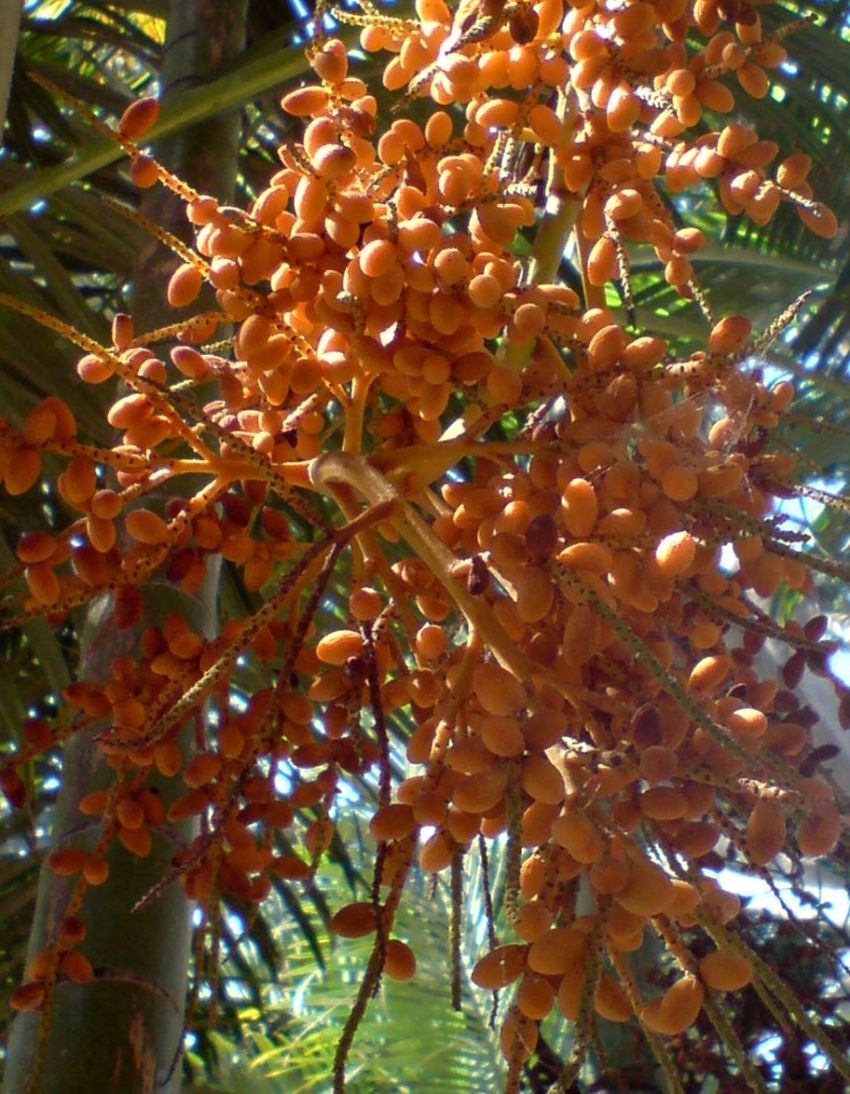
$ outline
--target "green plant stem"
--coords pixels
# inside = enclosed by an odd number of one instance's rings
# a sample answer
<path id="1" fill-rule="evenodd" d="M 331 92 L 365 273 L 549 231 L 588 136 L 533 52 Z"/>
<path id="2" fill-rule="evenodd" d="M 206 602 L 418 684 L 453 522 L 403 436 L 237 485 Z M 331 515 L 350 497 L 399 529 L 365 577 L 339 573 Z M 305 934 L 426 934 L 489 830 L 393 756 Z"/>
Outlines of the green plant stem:
<path id="1" fill-rule="evenodd" d="M 556 280 L 558 271 L 569 236 L 573 229 L 580 206 L 579 199 L 561 194 L 553 194 L 548 198 L 546 211 L 537 230 L 529 261 L 529 284 L 550 284 Z M 532 338 L 521 341 L 506 340 L 503 364 L 515 371 L 521 371 L 529 361 L 536 339 Z"/>
<path id="2" fill-rule="evenodd" d="M 721 1006 L 719 1006 L 711 990 L 707 988 L 703 1003 L 703 1007 L 729 1055 L 735 1063 L 751 1091 L 757 1094 L 768 1094 L 767 1086 L 753 1063 L 749 1058 L 733 1026 Z"/>
<path id="3" fill-rule="evenodd" d="M 569 237 L 574 228 L 582 201 L 581 195 L 568 195 L 564 189 L 562 175 L 553 150 L 546 187 L 547 200 L 544 214 L 537 227 L 528 262 L 527 286 L 555 283 Z M 532 338 L 519 342 L 506 339 L 503 363 L 514 371 L 520 372 L 530 360 L 536 339 Z M 558 113 L 565 121 L 562 143 L 566 144 L 575 127 L 578 116 L 574 103 L 563 93 L 559 95 Z"/>

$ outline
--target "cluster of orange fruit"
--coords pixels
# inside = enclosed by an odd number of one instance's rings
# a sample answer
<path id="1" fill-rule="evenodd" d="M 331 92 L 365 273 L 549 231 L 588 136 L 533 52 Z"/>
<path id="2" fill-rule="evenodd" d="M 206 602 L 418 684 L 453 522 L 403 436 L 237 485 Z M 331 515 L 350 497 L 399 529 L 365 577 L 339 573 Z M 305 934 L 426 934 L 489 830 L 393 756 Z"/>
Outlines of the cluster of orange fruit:
<path id="1" fill-rule="evenodd" d="M 660 337 L 629 332 L 606 305 L 605 286 L 619 278 L 628 296 L 629 247 L 651 245 L 672 288 L 706 307 L 691 265 L 703 233 L 675 226 L 668 195 L 716 179 L 724 206 L 763 225 L 785 201 L 816 234 L 834 235 L 835 217 L 812 197 L 805 155 L 774 162 L 779 149 L 739 122 L 721 123 L 736 105 L 730 84 L 760 98 L 786 50 L 763 32 L 756 4 L 722 1 L 481 0 L 453 12 L 440 0 L 417 0 L 414 18 L 395 18 L 362 4 L 362 49 L 392 52 L 382 79 L 411 115 L 385 119 L 339 38 L 318 38 L 308 52 L 315 80 L 284 95 L 283 110 L 305 120 L 302 142 L 280 148 L 281 167 L 246 212 L 190 190 L 138 147 L 157 114 L 152 99 L 130 106 L 117 130 L 140 186 L 163 182 L 183 196 L 197 239 L 166 288 L 172 307 L 185 310 L 211 285 L 217 307 L 143 337 L 120 315 L 107 348 L 81 338 L 80 378 L 96 384 L 117 375 L 129 388 L 108 411 L 119 438 L 108 452 L 80 443 L 68 407 L 51 398 L 0 437 L 0 471 L 11 494 L 34 486 L 45 450 L 68 457 L 57 490 L 79 517 L 62 535 L 26 532 L 17 548 L 26 597 L 7 600 L 8 620 L 61 615 L 108 590 L 117 627 L 142 625 L 146 582 L 157 574 L 193 593 L 214 556 L 236 564 L 263 606 L 206 640 L 177 615 L 141 631 L 137 654 L 115 658 L 109 681 L 82 680 L 67 689 L 61 724 L 36 723 L 0 778 L 11 801 L 23 794 L 15 766 L 67 735 L 94 724 L 115 783 L 84 798 L 82 812 L 103 817 L 97 849 L 56 851 L 52 867 L 79 880 L 67 920 L 15 998 L 19 1007 L 42 1007 L 56 977 L 91 975 L 74 958 L 84 888 L 107 881 L 110 843 L 144 856 L 160 826 L 205 815 L 205 831 L 173 859 L 173 876 L 206 905 L 224 893 L 259 902 L 275 876 L 308 879 L 333 835 L 332 806 L 340 779 L 378 769 L 380 788 L 371 830 L 380 849 L 373 898 L 339 910 L 333 924 L 340 936 L 377 935 L 369 977 L 414 975 L 413 951 L 389 934 L 412 860 L 431 874 L 455 867 L 479 838 L 507 857 L 506 942 L 480 957 L 472 978 L 483 989 L 516 988 L 502 1031 L 512 1084 L 535 1045 L 539 1023 L 557 1006 L 586 1044 L 594 1018 L 639 1022 L 664 1064 L 664 1040 L 689 1028 L 715 991 L 783 991 L 729 928 L 741 906 L 708 872 L 721 839 L 735 847 L 742 868 L 760 871 L 780 852 L 819 857 L 835 848 L 843 822 L 829 777 L 801 775 L 812 723 L 795 691 L 805 670 L 826 671 L 825 619 L 779 626 L 758 606 L 782 588 L 811 589 L 810 562 L 774 509 L 793 485 L 796 458 L 770 441 L 795 392 L 746 366 L 754 335 L 741 315 L 707 323 L 705 348 L 676 357 Z M 669 955 L 669 986 L 659 998 L 642 998 L 630 963 L 649 930 Z M 391 788 L 386 719 L 403 708 L 414 718 L 406 755 L 415 772 Z M 227 701 L 240 657 L 255 656 L 270 682 L 237 713 Z M 345 626 L 319 634 L 313 618 L 328 587 L 349 580 Z M 188 759 L 177 742 L 182 725 L 211 702 L 220 714 Z M 767 636 L 790 646 L 782 679 L 762 675 L 757 654 Z M 146 787 L 152 772 L 184 784 L 167 813 Z M 584 300 L 555 276 L 567 245 L 583 280 Z M 299 855 L 276 842 L 314 808 Z M 699 927 L 717 947 L 697 962 L 687 940 Z M 167 359 L 150 348 L 180 331 Z M 530 258 L 517 258 L 520 235 L 532 238 Z M 234 323 L 235 337 L 205 349 Z M 730 544 L 738 565 L 721 564 Z"/>

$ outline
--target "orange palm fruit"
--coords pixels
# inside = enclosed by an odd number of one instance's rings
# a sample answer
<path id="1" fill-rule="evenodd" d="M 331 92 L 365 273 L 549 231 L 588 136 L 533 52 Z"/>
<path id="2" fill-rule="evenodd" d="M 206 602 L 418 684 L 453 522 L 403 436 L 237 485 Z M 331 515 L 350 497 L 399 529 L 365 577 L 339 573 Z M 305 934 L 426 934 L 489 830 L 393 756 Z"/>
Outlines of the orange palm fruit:
<path id="1" fill-rule="evenodd" d="M 353 939 L 369 935 L 376 930 L 378 912 L 373 904 L 369 902 L 353 902 L 339 909 L 331 919 L 331 930 L 340 937 Z"/>
<path id="2" fill-rule="evenodd" d="M 167 298 L 170 305 L 176 308 L 185 308 L 194 302 L 200 293 L 203 283 L 202 272 L 193 263 L 183 263 L 175 270 L 170 279 L 167 288 Z"/>
<path id="3" fill-rule="evenodd" d="M 88 983 L 93 979 L 94 973 L 91 963 L 85 956 L 77 951 L 72 950 L 62 954 L 59 963 L 59 972 L 73 982 L 80 984 Z"/>
<path id="4" fill-rule="evenodd" d="M 746 850 L 751 860 L 757 865 L 761 866 L 772 860 L 785 846 L 786 838 L 786 822 L 782 805 L 774 799 L 760 798 L 750 813 L 746 831 Z"/>
<path id="5" fill-rule="evenodd" d="M 46 994 L 45 985 L 39 981 L 33 981 L 22 984 L 13 991 L 10 1000 L 10 1007 L 16 1011 L 34 1011 L 40 1009 Z"/>
<path id="6" fill-rule="evenodd" d="M 503 1055 L 507 1061 L 517 1058 L 521 1061 L 528 1059 L 535 1050 L 538 1039 L 538 1026 L 536 1022 L 521 1013 L 516 1007 L 511 1007 L 500 1031 L 500 1043 Z"/>
<path id="7" fill-rule="evenodd" d="M 675 888 L 672 881 L 662 869 L 639 854 L 630 859 L 630 876 L 626 884 L 614 897 L 615 902 L 627 911 L 640 916 L 651 916 L 666 911 L 672 904 L 675 898 Z"/>
<path id="8" fill-rule="evenodd" d="M 752 966 L 746 958 L 729 951 L 717 950 L 701 959 L 699 967 L 701 977 L 708 986 L 719 991 L 738 991 L 751 982 L 753 975 Z"/>
<path id="9" fill-rule="evenodd" d="M 539 899 L 532 899 L 522 904 L 519 909 L 515 926 L 516 933 L 527 942 L 534 942 L 545 934 L 551 925 L 553 916 L 546 904 Z"/>
<path id="10" fill-rule="evenodd" d="M 125 109 L 119 121 L 118 132 L 120 136 L 134 141 L 143 138 L 157 121 L 159 112 L 159 104 L 157 99 L 153 97 L 144 97 L 133 102 Z"/>
<path id="11" fill-rule="evenodd" d="M 485 710 L 494 715 L 508 716 L 518 713 L 523 707 L 525 700 L 523 687 L 520 681 L 500 665 L 491 662 L 487 662 L 477 666 L 473 673 L 472 684 L 475 693 Z"/>
<path id="12" fill-rule="evenodd" d="M 416 968 L 416 960 L 412 949 L 403 941 L 396 939 L 391 939 L 386 942 L 385 947 L 384 973 L 393 980 L 400 981 L 410 980 L 414 976 Z"/>
<path id="13" fill-rule="evenodd" d="M 489 990 L 499 990 L 519 977 L 525 965 L 527 947 L 518 945 L 503 945 L 491 951 L 479 960 L 474 967 L 471 978 L 477 986 Z"/>
<path id="14" fill-rule="evenodd" d="M 528 964 L 531 969 L 544 975 L 557 975 L 563 973 L 574 964 L 583 962 L 588 948 L 588 934 L 583 925 L 573 925 L 566 927 L 554 928 L 545 932 L 532 944 L 528 952 Z"/>
<path id="15" fill-rule="evenodd" d="M 604 841 L 597 827 L 589 818 L 582 814 L 568 813 L 557 818 L 552 825 L 552 838 L 569 852 L 576 861 L 587 864 L 593 863 L 601 857 L 604 849 Z"/>
<path id="16" fill-rule="evenodd" d="M 65 848 L 52 852 L 48 858 L 48 863 L 52 872 L 61 877 L 68 877 L 82 872 L 87 856 L 86 852 L 80 849 Z"/>
<path id="17" fill-rule="evenodd" d="M 555 1001 L 555 992 L 548 979 L 538 974 L 530 973 L 523 978 L 516 996 L 516 1006 L 527 1017 L 536 1021 L 542 1020 L 550 1013 Z"/>
<path id="18" fill-rule="evenodd" d="M 684 1032 L 695 1022 L 701 1008 L 704 997 L 704 990 L 698 978 L 687 974 L 677 981 L 661 998 L 644 1005 L 641 1009 L 640 1016 L 641 1020 L 647 1027 L 655 1032 L 671 1036 Z"/>
<path id="19" fill-rule="evenodd" d="M 576 1020 L 579 1010 L 587 972 L 587 964 L 583 960 L 572 965 L 566 969 L 560 981 L 558 991 L 558 1003 L 562 1016 L 571 1022 Z"/>
<path id="20" fill-rule="evenodd" d="M 841 830 L 841 816 L 833 802 L 826 800 L 814 802 L 797 834 L 797 840 L 801 853 L 807 856 L 816 857 L 827 854 L 836 846 Z"/>
<path id="21" fill-rule="evenodd" d="M 594 1008 L 599 1015 L 612 1022 L 624 1022 L 629 1020 L 633 1014 L 631 1005 L 624 989 L 604 969 L 600 975 L 594 994 Z"/>

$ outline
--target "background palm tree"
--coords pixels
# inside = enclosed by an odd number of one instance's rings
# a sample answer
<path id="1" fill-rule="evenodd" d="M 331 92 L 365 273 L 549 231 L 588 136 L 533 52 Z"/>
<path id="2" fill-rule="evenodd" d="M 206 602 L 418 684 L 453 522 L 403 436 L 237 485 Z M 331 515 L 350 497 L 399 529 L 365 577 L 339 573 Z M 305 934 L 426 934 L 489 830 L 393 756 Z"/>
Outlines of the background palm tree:
<path id="1" fill-rule="evenodd" d="M 134 97 L 152 88 L 162 70 L 166 28 L 175 29 L 165 0 L 35 4 L 24 11 L 0 169 L 0 287 L 105 340 L 113 312 L 127 310 L 135 256 L 147 242 L 146 232 L 104 203 L 106 197 L 136 209 L 139 199 L 114 148 L 36 82 L 40 74 L 111 119 Z M 768 28 L 800 15 L 813 17 L 788 43 L 794 63 L 782 71 L 771 101 L 750 101 L 746 113 L 763 137 L 813 156 L 816 188 L 836 211 L 844 233 L 830 246 L 810 237 L 784 209 L 764 234 L 718 214 L 711 199 L 677 199 L 690 222 L 698 222 L 713 236 L 697 270 L 717 313 L 745 311 L 765 326 L 805 288 L 815 291 L 792 339 L 773 348 L 769 364 L 797 375 L 800 395 L 788 441 L 820 469 L 835 491 L 845 494 L 848 467 L 850 315 L 846 290 L 850 275 L 845 243 L 850 214 L 848 111 L 850 100 L 849 2 L 793 3 L 761 9 Z M 193 1089 L 285 1091 L 321 1089 L 365 952 L 355 944 L 330 945 L 328 909 L 365 890 L 366 826 L 374 791 L 367 782 L 351 789 L 351 839 L 337 841 L 314 889 L 299 893 L 284 883 L 256 917 L 232 905 L 223 919 L 227 960 L 218 1031 L 205 1024 L 210 985 L 202 984 L 190 1022 L 194 1030 L 186 1075 Z M 400 926 L 418 941 L 419 975 L 411 985 L 387 985 L 368 1017 L 353 1053 L 354 1090 L 473 1091 L 492 1090 L 499 1069 L 498 1046 L 479 996 L 464 988 L 460 1015 L 449 1007 L 450 953 L 446 888 L 439 885 L 433 902 L 422 881 Z M 183 137 L 192 123 L 240 107 L 236 192 L 237 204 L 254 194 L 270 168 L 286 124 L 276 108 L 279 84 L 297 79 L 305 63 L 292 42 L 300 21 L 281 4 L 250 0 L 244 51 L 166 104 L 154 137 Z M 0 816 L 0 928 L 3 989 L 18 983 L 35 902 L 39 860 L 55 817 L 57 793 L 68 773 L 53 754 L 29 771 L 32 805 L 28 821 L 17 814 Z M 0 416 L 14 420 L 48 393 L 58 393 L 72 408 L 83 430 L 96 440 L 109 441 L 102 412 L 107 392 L 74 384 L 73 350 L 41 328 L 0 319 Z M 9 741 L 18 741 L 26 715 L 43 710 L 79 666 L 82 634 L 77 620 L 56 633 L 38 622 L 0 636 L 0 654 L 10 670 L 0 675 L 0 712 Z M 638 320 L 679 341 L 704 337 L 707 327 L 696 311 L 656 285 L 638 260 L 634 265 Z M 65 521 L 57 497 L 0 502 L 0 549 L 44 517 L 33 508 L 37 503 L 59 527 Z M 547 1028 L 544 1050 L 526 1071 L 528 1089 L 546 1089 L 569 1046 Z M 776 1082 L 793 1077 L 795 1090 L 829 1089 L 805 1071 L 804 1048 L 785 1038 Z M 459 956 L 463 984 L 487 936 L 486 910 L 466 902 L 473 921 Z M 844 512 L 825 508 L 814 524 L 819 544 L 839 555 L 848 539 Z M 792 960 L 801 935 L 772 920 L 753 925 L 784 965 Z M 813 1005 L 834 1007 L 843 975 L 824 959 L 812 971 Z M 254 600 L 226 567 L 219 592 L 225 604 Z M 846 612 L 844 590 L 825 580 L 816 591 L 824 603 Z M 847 945 L 821 918 L 814 929 L 826 947 Z M 409 725 L 402 714 L 393 721 L 399 766 Z M 768 1019 L 745 1015 L 754 1048 Z M 724 1082 L 722 1059 L 705 1059 L 705 1076 Z M 432 1053 L 432 1039 L 447 1046 L 439 1058 Z M 837 858 L 833 869 L 846 877 L 846 864 Z M 498 928 L 498 875 L 493 879 Z"/>
<path id="2" fill-rule="evenodd" d="M 103 1089 L 177 1089 L 180 1076 L 174 1066 L 183 1033 L 183 1007 L 191 938 L 190 908 L 180 887 L 172 887 L 142 913 L 132 915 L 132 908 L 168 869 L 175 847 L 159 838 L 149 856 L 139 860 L 123 851 L 109 854 L 110 877 L 86 902 L 92 930 L 88 935 L 89 950 L 100 974 L 89 984 L 57 990 L 49 1037 L 43 1047 L 39 1015 L 20 1014 L 10 1034 L 5 1084 L 8 1091 L 31 1090 L 33 1073 L 41 1067 L 41 1089 L 58 1091 L 94 1085 Z M 241 0 L 215 5 L 175 3 L 170 6 L 158 77 L 165 102 L 184 84 L 197 84 L 240 53 L 244 43 L 245 3 Z M 186 127 L 158 147 L 159 158 L 197 187 L 229 197 L 234 190 L 240 118 L 232 111 L 203 126 Z M 87 838 L 78 807 L 83 794 L 109 774 L 92 736 L 79 736 L 63 748 L 62 777 L 51 830 L 52 849 Z M 129 304 L 139 328 L 147 330 L 164 322 L 167 308 L 159 289 L 174 267 L 171 255 L 143 236 L 130 272 L 133 289 Z M 87 673 L 103 679 L 116 646 L 127 641 L 101 603 L 80 618 L 79 658 Z M 43 864 L 27 954 L 31 960 L 47 943 L 57 912 L 67 899 L 67 885 Z M 197 596 L 181 606 L 202 633 L 211 631 L 215 617 L 216 585 L 213 574 Z M 159 199 L 149 212 L 160 221 L 184 219 L 176 202 Z M 140 626 L 149 625 L 163 609 L 152 603 Z M 148 62 L 146 58 L 131 62 L 131 72 Z"/>

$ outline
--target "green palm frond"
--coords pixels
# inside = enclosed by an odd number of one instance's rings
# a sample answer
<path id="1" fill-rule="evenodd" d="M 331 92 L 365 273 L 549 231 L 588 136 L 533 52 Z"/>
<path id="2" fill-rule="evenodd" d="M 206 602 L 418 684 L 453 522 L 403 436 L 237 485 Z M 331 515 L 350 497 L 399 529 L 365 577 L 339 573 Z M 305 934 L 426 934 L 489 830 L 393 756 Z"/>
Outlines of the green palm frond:
<path id="1" fill-rule="evenodd" d="M 348 1064 L 348 1089 L 359 1094 L 453 1094 L 482 1094 L 500 1087 L 504 1068 L 496 1032 L 488 1026 L 488 1002 L 469 989 L 470 964 L 464 971 L 463 1010 L 452 1011 L 449 996 L 450 976 L 446 894 L 442 888 L 432 900 L 427 879 L 419 877 L 408 896 L 393 933 L 413 946 L 417 956 L 417 974 L 411 982 L 397 983 L 385 978 L 362 1023 Z M 365 968 L 373 940 L 333 942 L 324 930 L 319 935 L 327 963 L 324 973 L 317 968 L 308 942 L 283 926 L 274 933 L 285 939 L 282 964 L 275 981 L 265 984 L 262 1008 L 244 1007 L 239 1012 L 239 1032 L 227 1037 L 212 1033 L 203 1053 L 209 1066 L 204 1066 L 199 1051 L 189 1055 L 190 1090 L 244 1091 L 253 1094 L 324 1094 L 330 1089 L 336 1045 L 351 1006 L 352 992 Z"/>

